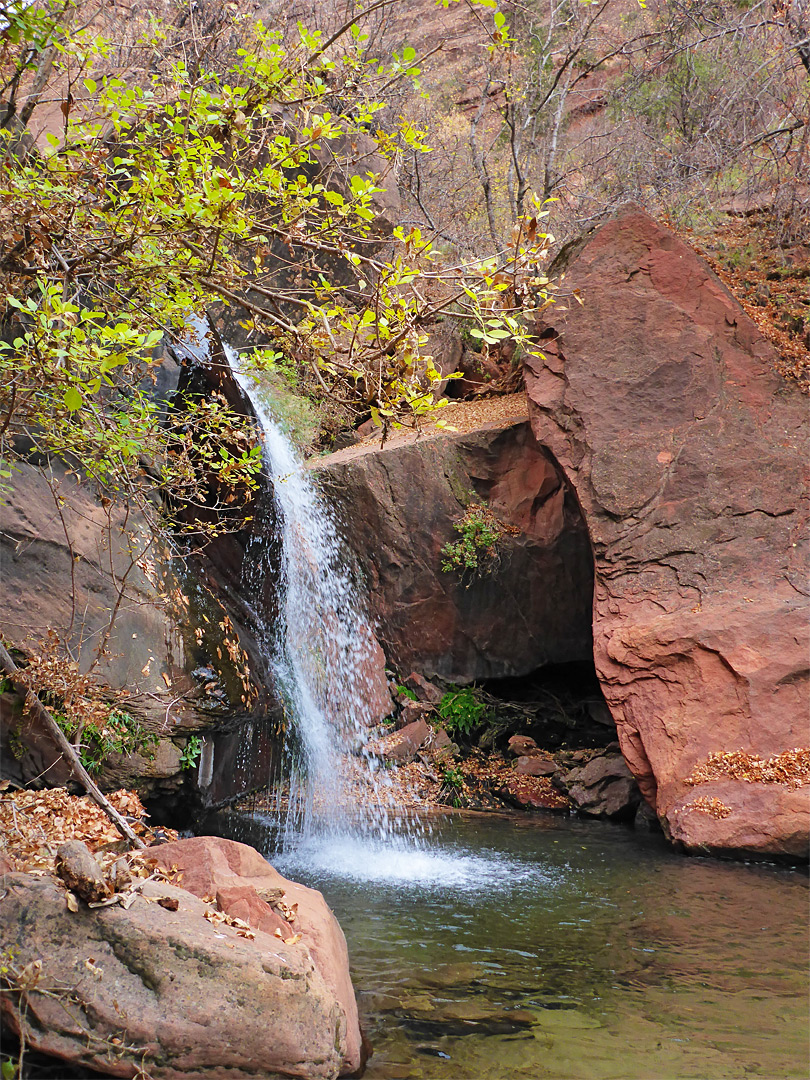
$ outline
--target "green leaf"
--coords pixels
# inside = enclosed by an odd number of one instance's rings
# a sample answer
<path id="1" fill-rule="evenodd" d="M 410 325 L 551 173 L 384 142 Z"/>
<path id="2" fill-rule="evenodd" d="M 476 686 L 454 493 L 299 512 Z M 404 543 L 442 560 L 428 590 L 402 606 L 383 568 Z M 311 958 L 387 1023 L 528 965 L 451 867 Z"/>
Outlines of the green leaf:
<path id="1" fill-rule="evenodd" d="M 69 387 L 64 394 L 64 403 L 67 409 L 71 412 L 76 412 L 80 410 L 83 404 L 83 397 L 77 388 L 73 387 Z"/>

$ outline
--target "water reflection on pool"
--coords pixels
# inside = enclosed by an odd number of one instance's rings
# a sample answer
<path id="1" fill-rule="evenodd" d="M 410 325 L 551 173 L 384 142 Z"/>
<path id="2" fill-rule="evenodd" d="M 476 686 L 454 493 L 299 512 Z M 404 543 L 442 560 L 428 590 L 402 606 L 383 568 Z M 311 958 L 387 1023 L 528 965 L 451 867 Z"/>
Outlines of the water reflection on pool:
<path id="1" fill-rule="evenodd" d="M 808 1078 L 808 893 L 806 876 L 798 871 L 681 857 L 668 850 L 662 840 L 608 824 L 556 818 L 458 817 L 441 820 L 420 846 L 367 847 L 350 840 L 316 844 L 283 859 L 268 853 L 279 870 L 322 890 L 346 932 L 364 1026 L 375 1048 L 366 1076 L 371 1080 L 542 1080 L 716 1080 L 747 1077 Z"/>

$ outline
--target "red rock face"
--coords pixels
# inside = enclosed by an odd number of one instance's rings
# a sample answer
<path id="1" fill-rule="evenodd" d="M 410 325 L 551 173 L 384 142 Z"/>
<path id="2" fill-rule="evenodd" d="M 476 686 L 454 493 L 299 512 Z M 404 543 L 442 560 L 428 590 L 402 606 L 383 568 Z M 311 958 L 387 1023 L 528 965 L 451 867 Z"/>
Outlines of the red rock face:
<path id="1" fill-rule="evenodd" d="M 150 849 L 157 863 L 182 872 L 182 887 L 148 880 L 130 905 L 72 912 L 66 907 L 64 888 L 51 878 L 19 873 L 7 874 L 0 932 L 0 948 L 24 969 L 35 960 L 41 965 L 40 986 L 69 986 L 77 1008 L 68 1010 L 58 994 L 31 994 L 20 1013 L 20 994 L 0 994 L 3 1025 L 16 1033 L 25 1022 L 29 1048 L 67 1061 L 79 1074 L 130 1077 L 147 1074 L 155 1080 L 254 1080 L 258 1077 L 304 1077 L 321 1080 L 358 1074 L 366 1058 L 350 976 L 346 939 L 321 894 L 282 877 L 256 851 L 244 845 L 213 837 L 195 837 Z M 216 896 L 220 910 L 251 924 L 252 933 L 209 919 L 215 908 L 201 898 Z M 279 917 L 260 896 L 283 894 L 294 925 Z"/>
<path id="2" fill-rule="evenodd" d="M 397 437 L 380 446 L 354 446 L 318 461 L 317 476 L 345 524 L 345 537 L 360 563 L 372 615 L 389 661 L 397 670 L 439 675 L 453 682 L 525 674 L 545 664 L 587 660 L 591 653 L 592 566 L 588 539 L 578 508 L 549 455 L 537 444 L 525 418 L 467 433 Z M 496 567 L 487 575 L 459 580 L 459 574 L 442 572 L 442 547 L 459 538 L 453 527 L 472 501 L 485 503 L 510 530 L 500 540 Z"/>
<path id="3" fill-rule="evenodd" d="M 689 850 L 807 856 L 809 787 L 727 778 L 693 786 L 687 779 L 712 753 L 742 750 L 766 758 L 808 744 L 807 680 L 808 670 L 807 513 L 802 504 L 807 456 L 807 401 L 772 369 L 771 347 L 710 270 L 683 242 L 643 213 L 630 208 L 603 226 L 569 257 L 563 288 L 580 291 L 584 304 L 559 305 L 553 317 L 556 336 L 543 341 L 545 361 L 532 359 L 525 370 L 532 424 L 537 440 L 552 451 L 578 496 L 590 533 L 595 557 L 594 652 L 597 671 L 615 719 L 625 758 L 672 839 Z"/>

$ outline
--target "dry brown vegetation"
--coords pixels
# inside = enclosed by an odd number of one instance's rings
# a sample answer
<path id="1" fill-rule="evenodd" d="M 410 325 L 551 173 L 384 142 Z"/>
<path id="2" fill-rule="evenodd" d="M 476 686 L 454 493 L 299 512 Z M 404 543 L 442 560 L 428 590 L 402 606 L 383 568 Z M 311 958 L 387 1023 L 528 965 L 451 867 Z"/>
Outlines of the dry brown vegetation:
<path id="1" fill-rule="evenodd" d="M 603 0 L 590 4 L 552 0 L 503 0 L 512 47 L 489 52 L 492 28 L 487 13 L 462 3 L 443 8 L 432 0 L 410 0 L 378 8 L 370 22 L 369 48 L 378 52 L 412 46 L 422 71 L 419 92 L 401 82 L 388 93 L 388 113 L 406 115 L 429 134 L 432 155 L 406 155 L 399 163 L 406 221 L 432 231 L 448 256 L 495 249 L 504 242 L 528 190 L 552 199 L 549 223 L 560 245 L 630 200 L 669 224 L 704 255 L 779 352 L 779 372 L 807 386 L 810 363 L 810 186 L 808 41 L 810 14 L 802 0 L 718 0 L 697 4 L 684 0 Z M 343 0 L 314 4 L 312 0 L 295 9 L 295 18 L 311 15 L 326 29 L 359 7 Z M 265 10 L 283 20 L 283 6 L 271 2 Z"/>
<path id="2" fill-rule="evenodd" d="M 726 779 L 742 780 L 752 783 L 763 783 L 778 784 L 793 788 L 810 783 L 810 748 L 795 748 L 764 759 L 755 754 L 743 750 L 711 753 L 705 762 L 696 767 L 687 779 L 687 783 L 695 785 Z"/>
<path id="3" fill-rule="evenodd" d="M 100 855 L 105 866 L 119 858 L 123 847 L 120 835 L 103 810 L 88 797 L 71 795 L 64 787 L 45 790 L 13 790 L 6 780 L 0 787 L 0 852 L 12 870 L 53 873 L 56 848 L 69 841 L 81 840 L 94 852 Z M 148 841 L 153 835 L 145 820 L 148 815 L 135 792 L 120 790 L 109 795 L 110 800 L 117 810 L 131 819 L 136 833 Z M 178 834 L 164 828 L 163 833 L 169 839 L 176 839 Z"/>

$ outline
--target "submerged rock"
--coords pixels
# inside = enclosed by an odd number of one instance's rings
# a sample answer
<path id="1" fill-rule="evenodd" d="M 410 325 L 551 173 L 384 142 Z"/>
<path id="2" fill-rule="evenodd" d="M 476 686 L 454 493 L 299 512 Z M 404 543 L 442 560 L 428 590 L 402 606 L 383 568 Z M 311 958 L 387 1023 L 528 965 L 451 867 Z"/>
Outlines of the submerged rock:
<path id="1" fill-rule="evenodd" d="M 131 904 L 69 911 L 62 887 L 52 879 L 14 873 L 6 876 L 2 913 L 4 955 L 14 954 L 13 983 L 27 990 L 26 1040 L 31 1048 L 111 1076 L 132 1077 L 140 1069 L 157 1080 L 249 1080 L 259 1076 L 294 1076 L 327 1080 L 354 1072 L 362 1065 L 363 1051 L 343 934 L 320 894 L 281 877 L 254 849 L 222 839 L 197 838 L 164 845 L 154 853 L 156 863 L 179 872 L 183 889 L 160 881 L 144 881 Z M 252 927 L 251 910 L 241 926 L 228 910 L 219 911 L 200 897 L 218 894 L 222 905 L 232 913 L 250 888 L 258 901 L 258 888 L 282 888 L 296 933 L 285 936 L 283 919 L 277 933 Z M 0 999 L 4 1021 L 19 1032 L 20 993 L 4 993 Z M 36 982 L 28 976 L 38 963 Z"/>
<path id="2" fill-rule="evenodd" d="M 538 442 L 549 449 L 575 489 L 590 533 L 595 557 L 594 659 L 627 762 L 672 840 L 689 850 L 807 857 L 810 787 L 785 769 L 782 781 L 761 782 L 741 769 L 694 781 L 713 755 L 736 751 L 765 760 L 807 745 L 808 614 L 806 513 L 801 509 L 808 444 L 808 401 L 774 370 L 772 347 L 703 261 L 679 239 L 642 212 L 629 207 L 567 253 L 565 290 L 578 290 L 585 303 L 556 308 L 542 342 L 545 359 L 528 357 L 525 373 L 532 427 Z"/>

